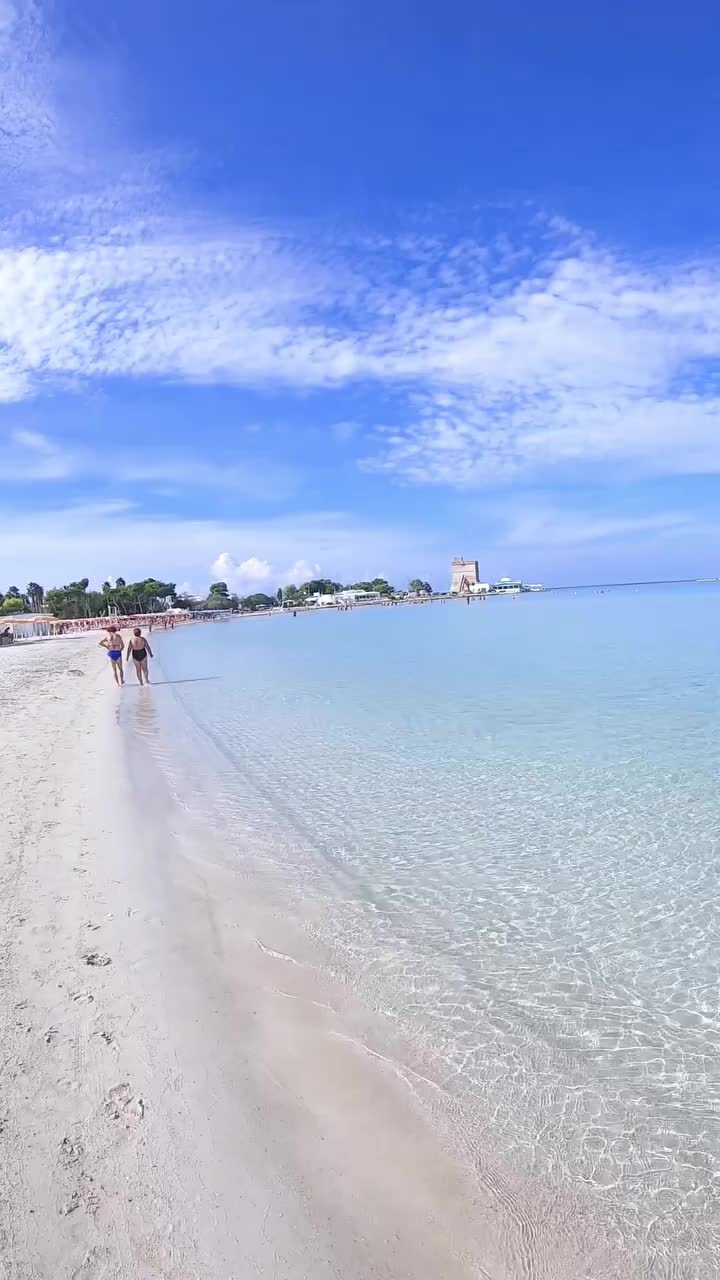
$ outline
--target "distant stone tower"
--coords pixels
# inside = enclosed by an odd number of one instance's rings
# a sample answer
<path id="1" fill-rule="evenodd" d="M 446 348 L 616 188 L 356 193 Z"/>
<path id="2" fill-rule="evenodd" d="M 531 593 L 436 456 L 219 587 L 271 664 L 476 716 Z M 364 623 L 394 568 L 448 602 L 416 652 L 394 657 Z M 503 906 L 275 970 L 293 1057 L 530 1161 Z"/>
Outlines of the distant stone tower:
<path id="1" fill-rule="evenodd" d="M 457 557 L 452 560 L 451 573 L 451 594 L 467 594 L 479 581 L 479 572 L 477 560 L 469 561 L 461 557 Z"/>

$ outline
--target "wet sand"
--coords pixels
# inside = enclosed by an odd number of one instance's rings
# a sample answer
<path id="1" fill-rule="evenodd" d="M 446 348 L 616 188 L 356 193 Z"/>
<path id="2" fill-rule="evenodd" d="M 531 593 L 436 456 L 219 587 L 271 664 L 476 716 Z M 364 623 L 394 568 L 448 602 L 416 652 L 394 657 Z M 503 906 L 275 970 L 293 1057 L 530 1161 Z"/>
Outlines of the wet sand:
<path id="1" fill-rule="evenodd" d="M 280 1280 L 382 1280 L 482 1280 L 631 1274 L 577 1248 L 572 1223 L 555 1213 L 550 1230 L 533 1190 L 500 1178 L 478 1150 L 457 1159 L 440 1137 L 433 1088 L 388 1051 L 371 1012 L 358 1008 L 342 984 L 319 972 L 307 938 L 292 935 L 276 909 L 260 900 L 249 880 L 219 849 L 205 846 L 182 809 L 136 768 L 118 717 L 119 700 L 162 697 L 162 690 L 115 689 L 96 643 L 92 637 L 10 649 L 0 655 L 3 810 L 0 868 L 2 899 L 0 1110 L 0 1274 L 8 1280 L 143 1280 L 147 1277 L 218 1280 L 265 1276 Z"/>

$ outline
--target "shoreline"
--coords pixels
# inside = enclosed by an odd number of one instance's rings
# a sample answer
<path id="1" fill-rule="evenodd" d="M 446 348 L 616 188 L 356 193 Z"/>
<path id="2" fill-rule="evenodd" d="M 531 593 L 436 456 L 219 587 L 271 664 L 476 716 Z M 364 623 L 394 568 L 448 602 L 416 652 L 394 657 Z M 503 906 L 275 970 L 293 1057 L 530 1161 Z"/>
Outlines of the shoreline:
<path id="1" fill-rule="evenodd" d="M 70 652 L 63 646 L 31 646 L 3 654 L 5 787 L 12 800 L 3 833 L 3 943 L 0 1016 L 4 1033 L 0 1247 L 9 1280 L 194 1277 L 198 1280 L 238 1280 L 246 1275 L 389 1280 L 503 1280 L 629 1276 L 577 1244 L 571 1224 L 546 1216 L 535 1187 L 509 1184 L 475 1152 L 459 1161 L 442 1132 L 451 1119 L 425 1082 L 388 1048 L 384 1028 L 318 961 L 311 939 L 296 931 L 250 877 L 181 808 L 154 769 L 142 731 L 154 726 L 153 689 L 115 691 L 94 644 Z M 34 705 L 41 728 L 17 731 Z M 117 708 L 134 706 L 134 721 L 122 725 Z"/>

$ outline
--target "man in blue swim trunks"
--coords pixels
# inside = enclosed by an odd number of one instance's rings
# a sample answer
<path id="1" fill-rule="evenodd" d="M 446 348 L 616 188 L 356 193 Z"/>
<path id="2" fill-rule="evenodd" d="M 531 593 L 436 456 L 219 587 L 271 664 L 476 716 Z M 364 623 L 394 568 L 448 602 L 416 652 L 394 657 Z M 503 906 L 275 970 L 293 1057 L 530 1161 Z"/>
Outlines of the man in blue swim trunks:
<path id="1" fill-rule="evenodd" d="M 108 627 L 108 635 L 99 642 L 99 647 L 105 648 L 111 661 L 111 665 L 115 682 L 119 686 L 124 685 L 124 678 L 122 660 L 124 647 L 122 637 L 114 624 Z"/>

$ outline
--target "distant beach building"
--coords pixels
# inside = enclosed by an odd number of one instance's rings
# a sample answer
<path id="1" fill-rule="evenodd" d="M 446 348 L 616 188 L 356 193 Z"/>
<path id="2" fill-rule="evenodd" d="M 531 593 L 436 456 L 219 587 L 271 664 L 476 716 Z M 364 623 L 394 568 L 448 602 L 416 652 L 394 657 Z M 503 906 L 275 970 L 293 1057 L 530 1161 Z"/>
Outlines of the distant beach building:
<path id="1" fill-rule="evenodd" d="M 347 589 L 332 593 L 315 593 L 308 596 L 304 602 L 307 606 L 318 607 L 331 607 L 372 603 L 383 599 L 382 594 L 378 591 L 358 589 Z M 287 607 L 297 607 L 291 601 Z"/>
<path id="2" fill-rule="evenodd" d="M 494 594 L 516 595 L 522 592 L 540 592 L 545 590 L 544 585 L 539 583 L 531 584 L 527 584 L 522 580 L 503 577 L 496 583 L 492 585 L 491 589 Z"/>
<path id="3" fill-rule="evenodd" d="M 369 590 L 357 588 L 349 588 L 336 593 L 335 599 L 338 603 L 344 605 L 362 604 L 371 603 L 380 600 L 382 597 L 380 591 Z"/>
<path id="4" fill-rule="evenodd" d="M 451 571 L 451 594 L 471 594 L 479 583 L 479 572 L 477 560 L 468 561 L 461 557 L 457 557 L 452 560 Z"/>
<path id="5" fill-rule="evenodd" d="M 335 607 L 337 604 L 337 596 L 334 594 L 317 592 L 310 595 L 306 598 L 305 603 L 309 606 L 321 608 L 326 607 Z"/>

